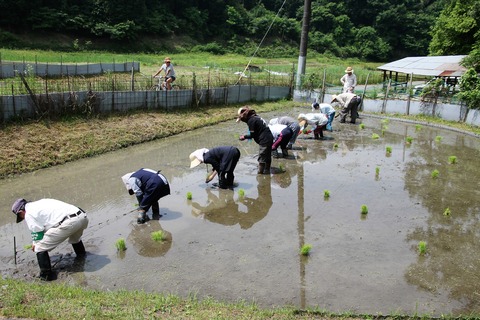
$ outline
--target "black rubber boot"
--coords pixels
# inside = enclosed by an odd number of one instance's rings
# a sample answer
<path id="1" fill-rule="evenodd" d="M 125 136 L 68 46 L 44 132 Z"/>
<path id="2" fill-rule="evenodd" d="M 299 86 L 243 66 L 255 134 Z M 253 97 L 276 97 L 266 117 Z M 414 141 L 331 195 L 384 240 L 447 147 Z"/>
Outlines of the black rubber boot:
<path id="1" fill-rule="evenodd" d="M 147 216 L 146 212 L 142 211 L 138 213 L 137 222 L 139 224 L 143 224 L 148 221 L 149 221 L 149 217 Z"/>
<path id="2" fill-rule="evenodd" d="M 287 158 L 289 155 L 287 149 L 285 148 L 286 149 L 282 149 L 282 154 L 284 158 Z"/>
<path id="3" fill-rule="evenodd" d="M 48 251 L 42 251 L 44 252 L 39 252 L 36 254 L 38 263 L 39 264 L 40 272 L 39 278 L 44 281 L 48 281 L 55 280 L 56 276 L 51 267 L 51 263 Z"/>
<path id="4" fill-rule="evenodd" d="M 265 170 L 265 163 L 259 163 L 258 165 L 258 169 L 257 174 L 263 174 Z"/>
<path id="5" fill-rule="evenodd" d="M 269 162 L 267 163 L 265 163 L 265 167 L 263 173 L 266 174 L 270 175 L 271 167 L 271 163 Z"/>
<path id="6" fill-rule="evenodd" d="M 85 256 L 86 255 L 86 251 L 84 245 L 82 241 L 77 242 L 79 243 L 72 244 L 72 246 L 77 257 L 81 256 Z"/>

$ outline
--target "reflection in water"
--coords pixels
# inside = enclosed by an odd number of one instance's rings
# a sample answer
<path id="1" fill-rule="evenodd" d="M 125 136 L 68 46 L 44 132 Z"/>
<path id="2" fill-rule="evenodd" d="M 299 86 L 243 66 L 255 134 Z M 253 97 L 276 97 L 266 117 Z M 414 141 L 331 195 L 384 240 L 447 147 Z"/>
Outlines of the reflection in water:
<path id="1" fill-rule="evenodd" d="M 229 190 L 215 190 L 215 194 L 210 188 L 206 189 L 208 200 L 208 205 L 202 206 L 196 202 L 191 202 L 193 216 L 200 216 L 212 222 L 228 226 L 239 224 L 242 229 L 247 229 L 251 227 L 257 222 L 261 221 L 268 213 L 272 205 L 271 184 L 271 179 L 270 175 L 257 175 L 257 183 L 258 198 L 253 198 L 245 196 L 241 197 L 236 202 L 234 199 L 234 193 Z M 242 206 L 246 206 L 246 212 L 242 210 Z"/>
<path id="2" fill-rule="evenodd" d="M 427 245 L 427 255 L 418 257 L 417 261 L 406 270 L 405 275 L 408 282 L 428 292 L 434 293 L 444 291 L 449 292 L 451 298 L 465 303 L 462 309 L 457 311 L 464 313 L 478 311 L 480 306 L 480 253 L 478 249 L 480 242 L 480 219 L 480 198 L 478 174 L 478 163 L 479 150 L 464 147 L 463 141 L 457 139 L 455 145 L 445 145 L 435 142 L 430 136 L 415 145 L 415 161 L 408 163 L 405 173 L 405 187 L 413 198 L 420 199 L 423 206 L 427 208 L 430 214 L 425 228 L 416 227 L 406 238 L 412 243 L 412 250 L 416 250 L 416 246 L 419 241 L 425 241 Z M 458 164 L 448 164 L 448 158 L 453 155 L 460 155 Z M 435 180 L 431 176 L 431 171 L 439 169 L 439 176 Z M 444 215 L 446 207 L 452 211 L 450 215 Z"/>
<path id="3" fill-rule="evenodd" d="M 136 251 L 139 255 L 147 257 L 157 257 L 165 255 L 171 247 L 172 243 L 172 235 L 170 232 L 163 230 L 160 224 L 159 220 L 151 220 L 144 224 L 129 223 L 132 230 L 127 239 L 133 244 Z M 157 231 L 163 231 L 166 239 L 163 241 L 156 241 L 151 238 L 151 234 Z"/>

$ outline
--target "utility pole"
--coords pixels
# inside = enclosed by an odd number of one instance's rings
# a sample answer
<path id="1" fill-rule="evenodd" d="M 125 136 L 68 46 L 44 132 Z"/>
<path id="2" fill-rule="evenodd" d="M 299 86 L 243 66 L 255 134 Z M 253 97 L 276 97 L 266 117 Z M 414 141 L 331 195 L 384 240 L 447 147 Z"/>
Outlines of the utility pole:
<path id="1" fill-rule="evenodd" d="M 299 54 L 298 63 L 296 83 L 297 88 L 301 86 L 302 75 L 305 75 L 306 62 L 307 48 L 309 28 L 310 21 L 311 15 L 311 0 L 304 0 L 304 10 L 302 28 L 300 46 L 300 50 Z"/>

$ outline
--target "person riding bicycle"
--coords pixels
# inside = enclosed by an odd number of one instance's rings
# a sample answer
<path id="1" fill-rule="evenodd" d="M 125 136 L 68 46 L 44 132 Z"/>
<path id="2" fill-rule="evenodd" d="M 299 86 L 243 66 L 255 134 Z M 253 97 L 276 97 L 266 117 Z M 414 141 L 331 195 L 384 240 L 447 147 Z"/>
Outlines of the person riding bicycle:
<path id="1" fill-rule="evenodd" d="M 174 82 L 176 78 L 175 72 L 173 66 L 169 57 L 165 57 L 164 62 L 160 68 L 153 76 L 154 77 L 158 76 L 163 70 L 165 73 L 165 80 L 167 88 L 165 89 L 170 90 L 172 89 L 172 82 Z"/>

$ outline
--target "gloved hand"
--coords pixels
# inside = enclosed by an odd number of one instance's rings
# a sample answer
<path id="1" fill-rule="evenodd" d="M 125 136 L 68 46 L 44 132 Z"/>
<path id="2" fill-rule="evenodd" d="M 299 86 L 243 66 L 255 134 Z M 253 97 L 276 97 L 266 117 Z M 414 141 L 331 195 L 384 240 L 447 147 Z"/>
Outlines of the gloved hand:
<path id="1" fill-rule="evenodd" d="M 245 140 L 245 136 L 243 135 L 242 134 L 239 138 L 240 142 L 241 141 Z"/>

